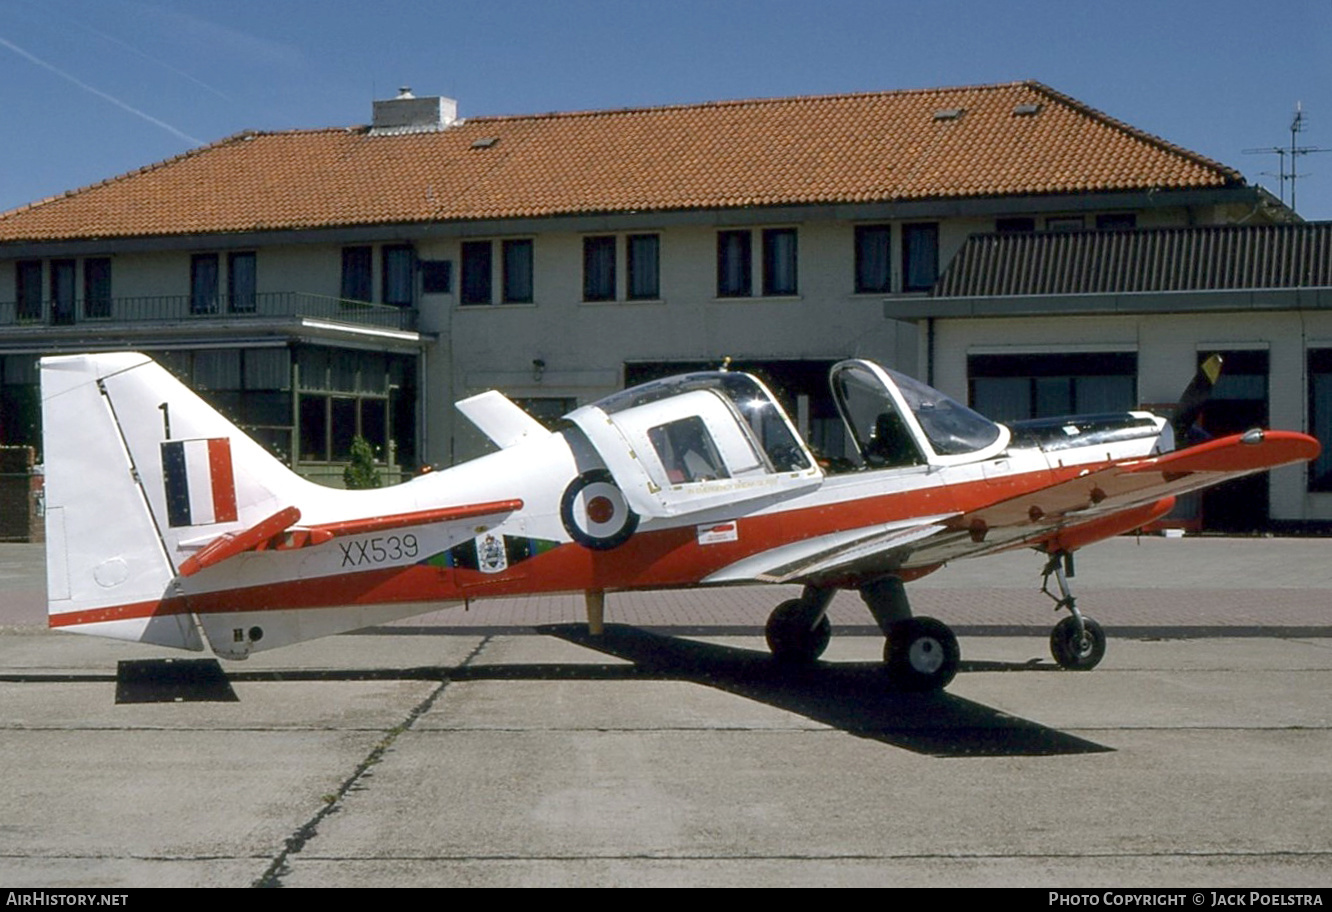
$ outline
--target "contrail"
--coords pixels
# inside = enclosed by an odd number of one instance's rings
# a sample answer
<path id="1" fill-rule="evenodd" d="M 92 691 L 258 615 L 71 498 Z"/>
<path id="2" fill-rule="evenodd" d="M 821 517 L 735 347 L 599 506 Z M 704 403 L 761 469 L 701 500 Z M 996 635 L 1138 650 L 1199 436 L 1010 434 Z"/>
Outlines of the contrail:
<path id="1" fill-rule="evenodd" d="M 8 48 L 33 63 L 50 71 L 83 89 L 153 124 L 194 145 L 203 145 L 204 141 L 190 135 L 105 92 L 86 83 L 76 77 L 41 59 L 0 36 L 0 45 Z"/>
<path id="2" fill-rule="evenodd" d="M 151 55 L 128 43 L 112 35 L 82 24 L 69 17 L 64 17 L 64 23 L 81 29 L 101 39 L 114 44 L 135 55 L 194 83 L 198 86 L 226 101 L 233 102 L 232 98 L 217 88 L 185 71 Z"/>

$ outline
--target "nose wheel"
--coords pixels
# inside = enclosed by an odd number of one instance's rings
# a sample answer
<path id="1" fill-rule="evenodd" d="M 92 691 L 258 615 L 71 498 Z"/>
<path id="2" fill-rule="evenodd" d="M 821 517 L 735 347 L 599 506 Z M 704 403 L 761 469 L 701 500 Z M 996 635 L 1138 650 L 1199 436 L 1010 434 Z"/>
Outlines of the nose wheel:
<path id="1" fill-rule="evenodd" d="M 1092 670 L 1103 658 L 1106 646 L 1106 637 L 1100 625 L 1090 618 L 1081 618 L 1082 631 L 1078 630 L 1078 618 L 1070 616 L 1062 619 L 1055 625 L 1050 636 L 1050 648 L 1055 661 L 1063 668 L 1071 670 Z"/>

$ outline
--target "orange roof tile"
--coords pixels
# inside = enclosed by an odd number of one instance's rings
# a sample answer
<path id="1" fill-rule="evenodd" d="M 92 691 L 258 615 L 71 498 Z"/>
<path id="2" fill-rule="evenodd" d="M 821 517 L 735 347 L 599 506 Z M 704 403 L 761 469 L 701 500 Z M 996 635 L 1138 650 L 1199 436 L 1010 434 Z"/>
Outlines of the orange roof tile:
<path id="1" fill-rule="evenodd" d="M 586 214 L 1182 188 L 1217 188 L 1243 185 L 1239 172 L 1130 127 L 1034 81 L 975 87 L 740 101 L 640 109 L 467 119 L 437 132 L 376 135 L 364 127 L 241 134 L 102 183 L 0 214 L 0 242 L 243 232 L 374 224 Z M 943 109 L 963 109 L 957 119 L 935 119 Z M 1018 105 L 1040 105 L 1035 115 L 1015 114 Z M 487 148 L 472 147 L 484 137 L 498 140 Z"/>

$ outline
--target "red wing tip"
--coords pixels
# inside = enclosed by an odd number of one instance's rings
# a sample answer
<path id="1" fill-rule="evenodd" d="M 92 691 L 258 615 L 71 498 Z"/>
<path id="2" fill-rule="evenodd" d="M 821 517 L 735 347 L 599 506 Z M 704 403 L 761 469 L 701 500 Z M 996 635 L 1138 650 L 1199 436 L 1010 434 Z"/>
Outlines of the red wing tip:
<path id="1" fill-rule="evenodd" d="M 1141 472 L 1160 471 L 1174 473 L 1186 473 L 1202 471 L 1231 472 L 1259 471 L 1312 460 L 1321 453 L 1321 445 L 1317 439 L 1303 433 L 1288 431 L 1262 431 L 1259 436 L 1251 432 L 1215 439 L 1169 453 L 1133 467 L 1128 471 Z"/>

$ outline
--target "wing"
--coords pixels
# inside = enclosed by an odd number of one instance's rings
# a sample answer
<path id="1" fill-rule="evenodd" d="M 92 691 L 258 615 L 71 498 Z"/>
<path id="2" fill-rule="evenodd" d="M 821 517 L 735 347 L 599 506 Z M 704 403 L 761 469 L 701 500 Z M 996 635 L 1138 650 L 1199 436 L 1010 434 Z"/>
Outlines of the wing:
<path id="1" fill-rule="evenodd" d="M 1316 458 L 1321 445 L 1313 438 L 1293 432 L 1267 431 L 1223 438 L 1157 457 L 1123 461 L 1073 479 L 954 514 L 916 518 L 909 522 L 824 535 L 751 557 L 711 576 L 704 582 L 734 582 L 743 579 L 823 585 L 849 585 L 889 573 L 925 572 L 951 560 L 1026 546 L 1067 551 L 1135 528 L 1170 511 L 1176 496 L 1205 488 L 1231 479 Z"/>

